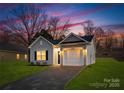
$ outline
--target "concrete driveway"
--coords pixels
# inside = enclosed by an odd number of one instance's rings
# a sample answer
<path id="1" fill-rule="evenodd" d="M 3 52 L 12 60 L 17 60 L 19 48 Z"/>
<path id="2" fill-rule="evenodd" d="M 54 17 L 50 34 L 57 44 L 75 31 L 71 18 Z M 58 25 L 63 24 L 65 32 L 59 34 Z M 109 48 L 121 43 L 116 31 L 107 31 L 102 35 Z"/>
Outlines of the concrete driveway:
<path id="1" fill-rule="evenodd" d="M 74 67 L 68 66 L 53 66 L 48 69 L 48 70 L 41 72 L 36 73 L 28 77 L 24 78 L 21 80 L 16 81 L 4 87 L 0 88 L 0 89 L 9 90 L 62 90 L 64 89 L 64 85 L 78 73 L 79 73 L 79 71 L 84 67 L 72 66 Z"/>

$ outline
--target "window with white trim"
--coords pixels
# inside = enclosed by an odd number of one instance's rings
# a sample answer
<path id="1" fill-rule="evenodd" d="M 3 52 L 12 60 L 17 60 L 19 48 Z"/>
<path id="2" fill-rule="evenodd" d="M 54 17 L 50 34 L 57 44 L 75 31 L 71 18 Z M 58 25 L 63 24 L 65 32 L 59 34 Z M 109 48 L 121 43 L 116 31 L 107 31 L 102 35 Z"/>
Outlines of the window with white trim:
<path id="1" fill-rule="evenodd" d="M 36 55 L 37 54 L 36 56 L 37 58 L 37 62 L 39 60 L 46 60 L 46 50 L 41 50 L 43 51 L 37 51 Z"/>

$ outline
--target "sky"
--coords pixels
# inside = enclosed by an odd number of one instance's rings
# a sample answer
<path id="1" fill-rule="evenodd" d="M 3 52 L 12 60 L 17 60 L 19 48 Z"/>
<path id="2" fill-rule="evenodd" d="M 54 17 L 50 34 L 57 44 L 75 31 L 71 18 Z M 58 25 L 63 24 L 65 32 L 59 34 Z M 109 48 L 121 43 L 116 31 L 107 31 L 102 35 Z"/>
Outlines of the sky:
<path id="1" fill-rule="evenodd" d="M 75 33 L 82 32 L 83 30 L 83 28 L 80 23 L 84 22 L 88 20 L 92 20 L 95 26 L 103 26 L 117 24 L 124 24 L 124 4 L 114 4 L 100 3 L 91 3 L 93 4 L 87 3 L 80 3 L 74 4 L 68 3 L 59 3 L 61 4 L 54 3 L 50 4 L 46 3 L 45 4 L 42 3 L 36 4 L 39 9 L 45 10 L 48 15 L 49 16 L 58 17 L 63 21 L 67 19 L 70 19 L 70 23 L 73 24 L 78 24 L 73 26 L 69 29 L 73 32 L 77 32 Z M 1 2 L 0 7 L 0 21 L 5 20 L 6 20 L 6 16 L 9 15 L 11 10 L 17 8 L 18 10 L 18 6 L 22 5 L 20 4 L 2 4 Z"/>

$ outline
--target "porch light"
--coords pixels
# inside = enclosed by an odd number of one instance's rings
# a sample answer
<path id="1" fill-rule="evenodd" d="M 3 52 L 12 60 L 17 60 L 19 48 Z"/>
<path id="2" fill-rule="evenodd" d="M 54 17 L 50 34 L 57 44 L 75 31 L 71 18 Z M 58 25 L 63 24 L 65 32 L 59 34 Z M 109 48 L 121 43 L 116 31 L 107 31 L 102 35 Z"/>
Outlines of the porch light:
<path id="1" fill-rule="evenodd" d="M 19 60 L 20 56 L 19 54 L 16 54 L 16 59 Z"/>
<path id="2" fill-rule="evenodd" d="M 62 51 L 60 51 L 60 54 L 63 55 L 65 53 Z"/>
<path id="3" fill-rule="evenodd" d="M 27 54 L 26 55 L 25 53 L 24 58 L 27 59 Z"/>

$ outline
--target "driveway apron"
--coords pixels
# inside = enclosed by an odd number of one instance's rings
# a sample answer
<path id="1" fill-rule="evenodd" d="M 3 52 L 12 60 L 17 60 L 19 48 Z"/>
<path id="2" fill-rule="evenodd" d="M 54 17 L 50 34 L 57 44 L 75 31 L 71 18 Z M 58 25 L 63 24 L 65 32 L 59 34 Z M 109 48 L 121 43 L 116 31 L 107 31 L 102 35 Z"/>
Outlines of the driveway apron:
<path id="1" fill-rule="evenodd" d="M 79 73 L 79 71 L 84 67 L 72 66 L 51 66 L 53 67 L 49 67 L 49 69 L 45 71 L 39 72 L 27 77 L 20 80 L 16 81 L 1 88 L 0 89 L 9 90 L 62 90 L 64 89 L 64 85 L 78 73 Z"/>

